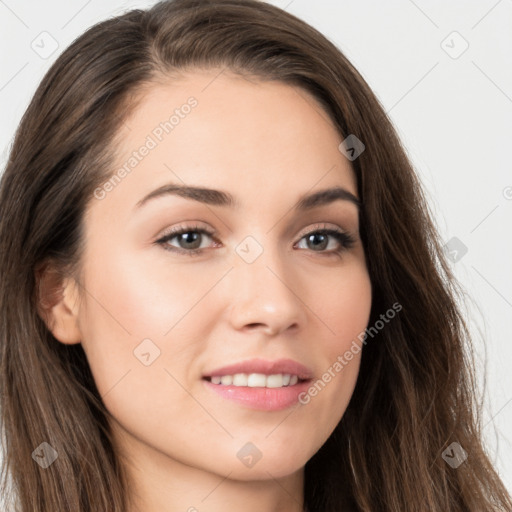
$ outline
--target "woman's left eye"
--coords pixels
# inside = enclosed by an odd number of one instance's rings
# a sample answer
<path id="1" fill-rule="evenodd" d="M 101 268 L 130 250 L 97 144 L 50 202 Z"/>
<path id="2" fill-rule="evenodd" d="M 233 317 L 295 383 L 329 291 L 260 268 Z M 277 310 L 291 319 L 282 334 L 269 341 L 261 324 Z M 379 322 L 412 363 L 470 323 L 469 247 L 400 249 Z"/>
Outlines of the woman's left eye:
<path id="1" fill-rule="evenodd" d="M 197 228 L 186 227 L 179 228 L 165 235 L 155 242 L 160 245 L 166 250 L 191 256 L 201 254 L 205 248 L 201 246 L 201 238 L 205 235 L 212 238 L 214 233 L 202 228 Z M 307 233 L 300 238 L 299 243 L 304 239 L 306 244 L 310 244 L 318 249 L 311 249 L 315 252 L 323 253 L 326 255 L 336 255 L 351 247 L 355 242 L 352 236 L 342 230 L 332 229 L 318 229 Z M 330 242 L 330 238 L 337 242 L 338 247 L 327 251 L 325 249 L 329 248 Z M 169 244 L 173 239 L 177 239 L 179 247 Z"/>

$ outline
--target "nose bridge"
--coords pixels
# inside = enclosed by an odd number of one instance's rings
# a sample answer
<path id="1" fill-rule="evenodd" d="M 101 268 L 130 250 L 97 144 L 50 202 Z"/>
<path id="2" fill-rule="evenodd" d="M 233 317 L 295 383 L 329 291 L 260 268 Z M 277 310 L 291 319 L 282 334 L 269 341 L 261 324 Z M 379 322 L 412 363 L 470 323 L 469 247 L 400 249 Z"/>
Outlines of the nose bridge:
<path id="1" fill-rule="evenodd" d="M 235 248 L 235 254 L 233 277 L 235 289 L 232 298 L 232 322 L 238 328 L 251 324 L 260 324 L 273 331 L 278 332 L 292 325 L 302 323 L 304 312 L 302 303 L 296 294 L 292 281 L 296 282 L 291 273 L 291 268 L 286 266 L 285 257 L 272 237 L 266 237 L 261 241 L 253 236 L 249 235 Z"/>
<path id="2" fill-rule="evenodd" d="M 235 271 L 240 279 L 247 283 L 248 286 L 252 287 L 267 289 L 268 287 L 281 289 L 286 287 L 282 280 L 286 281 L 286 268 L 284 254 L 281 253 L 276 241 L 270 236 L 259 235 L 257 239 L 254 235 L 248 235 L 236 246 Z"/>

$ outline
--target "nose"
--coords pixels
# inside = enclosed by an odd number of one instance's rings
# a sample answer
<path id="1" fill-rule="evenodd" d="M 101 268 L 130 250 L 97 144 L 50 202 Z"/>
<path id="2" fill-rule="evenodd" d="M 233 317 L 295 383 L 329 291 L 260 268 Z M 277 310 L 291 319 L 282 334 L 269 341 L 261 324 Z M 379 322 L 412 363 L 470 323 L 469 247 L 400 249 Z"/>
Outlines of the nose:
<path id="1" fill-rule="evenodd" d="M 305 292 L 301 289 L 298 277 L 290 268 L 284 266 L 283 255 L 279 255 L 277 251 L 266 248 L 260 256 L 250 264 L 238 255 L 235 258 L 235 266 L 229 278 L 230 322 L 233 328 L 237 330 L 254 331 L 259 330 L 270 336 L 274 336 L 289 330 L 296 330 L 304 325 L 305 319 L 305 297 L 300 296 Z"/>

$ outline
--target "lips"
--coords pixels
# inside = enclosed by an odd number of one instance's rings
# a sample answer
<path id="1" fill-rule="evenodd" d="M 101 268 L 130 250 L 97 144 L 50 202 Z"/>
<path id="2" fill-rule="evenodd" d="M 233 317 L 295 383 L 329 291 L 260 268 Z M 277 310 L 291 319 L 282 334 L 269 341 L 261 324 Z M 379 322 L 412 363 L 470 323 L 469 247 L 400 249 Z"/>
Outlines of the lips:
<path id="1" fill-rule="evenodd" d="M 300 394 L 307 390 L 314 373 L 307 367 L 291 359 L 282 359 L 274 361 L 259 359 L 254 359 L 214 369 L 203 375 L 205 389 L 224 400 L 237 404 L 246 408 L 262 411 L 278 411 L 286 409 L 298 403 Z"/>

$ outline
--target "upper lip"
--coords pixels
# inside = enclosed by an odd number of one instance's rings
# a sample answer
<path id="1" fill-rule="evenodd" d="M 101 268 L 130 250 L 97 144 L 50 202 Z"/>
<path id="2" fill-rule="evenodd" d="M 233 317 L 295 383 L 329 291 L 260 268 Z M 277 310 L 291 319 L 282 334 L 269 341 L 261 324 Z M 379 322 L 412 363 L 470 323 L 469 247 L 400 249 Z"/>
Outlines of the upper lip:
<path id="1" fill-rule="evenodd" d="M 311 379 L 313 375 L 311 370 L 302 364 L 290 359 L 281 359 L 272 361 L 261 359 L 251 359 L 212 370 L 203 376 L 208 377 L 231 375 L 239 373 L 243 373 L 247 374 L 256 373 L 268 375 L 277 374 L 284 374 L 297 375 L 298 379 L 307 380 Z"/>

